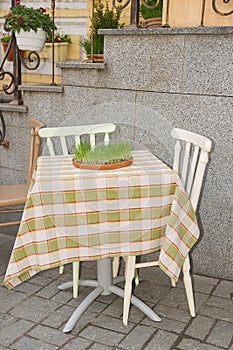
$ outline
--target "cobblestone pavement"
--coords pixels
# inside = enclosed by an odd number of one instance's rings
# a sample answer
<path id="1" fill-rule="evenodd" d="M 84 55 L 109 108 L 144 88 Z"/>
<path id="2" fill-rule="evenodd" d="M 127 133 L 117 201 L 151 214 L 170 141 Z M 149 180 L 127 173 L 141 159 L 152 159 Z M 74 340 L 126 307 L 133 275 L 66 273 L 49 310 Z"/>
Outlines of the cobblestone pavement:
<path id="1" fill-rule="evenodd" d="M 10 253 L 14 242 L 14 237 L 0 233 L 0 350 L 10 349 L 25 350 L 53 350 L 57 349 L 72 350 L 111 350 L 115 349 L 132 350 L 190 350 L 209 350 L 224 349 L 233 350 L 233 282 L 198 275 L 194 275 L 194 284 L 197 313 L 196 318 L 191 318 L 188 311 L 183 285 L 180 280 L 176 288 L 171 288 L 169 279 L 157 268 L 140 269 L 141 284 L 135 288 L 134 293 L 154 309 L 162 318 L 162 322 L 153 322 L 137 309 L 131 306 L 128 328 L 122 325 L 122 299 L 114 295 L 106 296 L 101 296 L 91 305 L 78 322 L 71 333 L 65 335 L 62 331 L 63 327 L 74 310 L 88 293 L 90 288 L 80 286 L 80 295 L 78 299 L 72 299 L 72 290 L 59 291 L 57 287 L 61 282 L 72 280 L 71 265 L 66 265 L 64 275 L 58 275 L 58 269 L 45 270 L 12 290 L 8 290 L 3 284 L 3 280 Z M 84 262 L 81 269 L 81 278 L 96 278 L 96 262 Z"/>

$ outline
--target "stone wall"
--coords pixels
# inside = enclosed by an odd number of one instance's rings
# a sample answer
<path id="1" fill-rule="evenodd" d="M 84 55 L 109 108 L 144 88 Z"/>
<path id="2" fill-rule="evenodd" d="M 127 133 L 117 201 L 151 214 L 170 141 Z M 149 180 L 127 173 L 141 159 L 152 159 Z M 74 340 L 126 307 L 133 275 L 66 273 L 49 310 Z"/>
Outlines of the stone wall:
<path id="1" fill-rule="evenodd" d="M 233 94 L 232 90 L 233 66 L 232 58 L 233 46 L 233 28 L 215 28 L 157 29 L 145 30 L 141 29 L 103 30 L 105 37 L 105 64 L 83 64 L 78 61 L 59 63 L 62 74 L 63 92 L 55 88 L 31 87 L 23 87 L 25 105 L 29 107 L 27 114 L 9 117 L 8 111 L 5 118 L 11 130 L 8 118 L 21 126 L 31 117 L 39 118 L 49 126 L 62 125 L 87 124 L 111 121 L 117 124 L 117 137 L 131 141 L 135 147 L 147 147 L 168 164 L 172 164 L 173 144 L 170 134 L 173 127 L 179 127 L 199 133 L 210 138 L 213 144 L 198 213 L 199 222 L 201 230 L 201 238 L 192 253 L 193 267 L 194 272 L 233 280 L 232 184 L 232 136 Z M 1 165 L 8 151 L 1 149 Z M 15 173 L 15 170 L 8 168 L 9 173 Z"/>

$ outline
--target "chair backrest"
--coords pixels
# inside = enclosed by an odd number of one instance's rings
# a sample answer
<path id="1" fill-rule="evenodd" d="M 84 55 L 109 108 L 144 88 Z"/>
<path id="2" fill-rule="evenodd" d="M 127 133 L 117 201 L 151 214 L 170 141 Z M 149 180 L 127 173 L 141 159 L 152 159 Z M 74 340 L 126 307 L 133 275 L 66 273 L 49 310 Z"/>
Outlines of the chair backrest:
<path id="1" fill-rule="evenodd" d="M 173 169 L 177 171 L 180 176 L 193 207 L 195 211 L 196 210 L 199 198 L 204 175 L 205 169 L 208 162 L 208 154 L 211 149 L 211 140 L 201 135 L 178 128 L 174 128 L 171 133 L 171 136 L 177 140 L 175 144 L 174 153 L 174 158 Z"/>
<path id="2" fill-rule="evenodd" d="M 67 155 L 69 154 L 69 150 L 67 142 L 67 138 L 70 136 L 74 136 L 74 142 L 73 146 L 80 144 L 81 140 L 81 136 L 85 135 L 89 135 L 90 143 L 92 149 L 96 144 L 96 134 L 104 134 L 104 143 L 106 146 L 109 142 L 109 134 L 115 130 L 115 125 L 111 123 L 107 123 L 105 124 L 99 124 L 79 126 L 63 127 L 58 127 L 44 128 L 39 131 L 39 137 L 47 139 L 47 144 L 49 151 L 50 155 L 53 156 L 56 154 L 53 139 L 58 138 L 61 146 L 62 154 Z"/>
<path id="3" fill-rule="evenodd" d="M 43 123 L 35 119 L 29 119 L 29 124 L 31 128 L 30 141 L 30 147 L 28 164 L 27 183 L 29 185 L 31 180 L 32 174 L 35 167 L 38 156 L 40 152 L 41 140 L 39 136 L 39 130 L 45 126 Z"/>

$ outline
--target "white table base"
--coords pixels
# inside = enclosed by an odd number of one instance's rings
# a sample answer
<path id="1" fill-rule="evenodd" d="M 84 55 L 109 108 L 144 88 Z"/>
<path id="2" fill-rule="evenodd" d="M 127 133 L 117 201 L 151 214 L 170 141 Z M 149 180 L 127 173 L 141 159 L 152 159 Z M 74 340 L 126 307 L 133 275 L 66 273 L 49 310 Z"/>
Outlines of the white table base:
<path id="1" fill-rule="evenodd" d="M 79 280 L 79 286 L 86 286 L 95 288 L 81 303 L 73 313 L 63 329 L 63 333 L 67 333 L 71 332 L 76 323 L 82 315 L 83 313 L 99 295 L 108 295 L 113 293 L 120 297 L 124 298 L 124 290 L 114 285 L 125 280 L 123 276 L 119 276 L 113 280 L 112 275 L 112 258 L 105 258 L 97 261 L 97 272 L 98 280 Z M 161 318 L 149 307 L 139 299 L 132 295 L 131 299 L 131 303 L 144 313 L 147 316 L 154 321 L 160 322 Z M 73 286 L 73 282 L 67 282 L 57 287 L 61 290 L 65 290 Z"/>

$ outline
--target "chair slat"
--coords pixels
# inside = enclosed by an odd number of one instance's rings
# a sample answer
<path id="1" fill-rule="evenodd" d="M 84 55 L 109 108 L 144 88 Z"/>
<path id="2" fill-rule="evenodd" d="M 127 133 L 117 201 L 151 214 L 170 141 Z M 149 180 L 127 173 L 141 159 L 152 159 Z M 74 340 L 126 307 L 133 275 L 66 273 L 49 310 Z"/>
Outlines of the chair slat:
<path id="1" fill-rule="evenodd" d="M 63 155 L 68 155 L 68 150 L 67 146 L 66 139 L 63 135 L 62 137 L 61 135 L 60 140 L 63 153 Z"/>
<path id="2" fill-rule="evenodd" d="M 188 176 L 186 190 L 187 194 L 190 196 L 191 191 L 194 178 L 195 174 L 195 172 L 198 160 L 199 147 L 197 146 L 195 146 L 192 158 L 192 160 Z"/>
<path id="3" fill-rule="evenodd" d="M 173 169 L 179 173 L 179 165 L 180 159 L 181 147 L 181 143 L 178 139 L 176 143 L 175 142 L 174 152 L 174 156 Z"/>
<path id="4" fill-rule="evenodd" d="M 187 175 L 189 164 L 190 155 L 191 145 L 189 142 L 187 142 L 185 148 L 183 161 L 182 168 L 181 178 L 185 187 L 186 184 L 186 181 Z"/>

